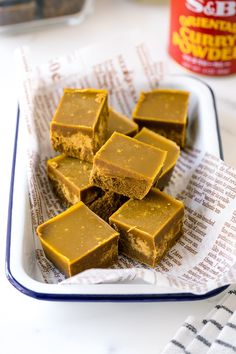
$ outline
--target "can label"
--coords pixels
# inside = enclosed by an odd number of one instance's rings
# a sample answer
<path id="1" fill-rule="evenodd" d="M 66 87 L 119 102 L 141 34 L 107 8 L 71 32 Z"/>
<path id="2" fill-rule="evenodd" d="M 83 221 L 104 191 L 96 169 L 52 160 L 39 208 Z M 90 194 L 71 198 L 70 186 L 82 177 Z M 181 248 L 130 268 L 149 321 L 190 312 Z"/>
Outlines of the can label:
<path id="1" fill-rule="evenodd" d="M 227 1 L 221 0 L 216 1 L 212 0 L 171 0 L 171 11 L 170 30 L 169 51 L 170 55 L 180 64 L 186 68 L 197 73 L 206 75 L 219 76 L 236 73 L 236 0 Z"/>

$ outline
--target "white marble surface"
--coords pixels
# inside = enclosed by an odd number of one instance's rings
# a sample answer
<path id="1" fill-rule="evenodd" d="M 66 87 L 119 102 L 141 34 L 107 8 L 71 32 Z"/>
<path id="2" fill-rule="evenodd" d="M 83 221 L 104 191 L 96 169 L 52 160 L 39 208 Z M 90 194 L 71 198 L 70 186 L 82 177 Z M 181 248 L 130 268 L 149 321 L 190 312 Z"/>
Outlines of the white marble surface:
<path id="1" fill-rule="evenodd" d="M 78 47 L 108 39 L 115 34 L 137 28 L 143 31 L 144 35 L 155 35 L 159 44 L 160 52 L 156 55 L 161 55 L 166 53 L 168 33 L 168 2 L 164 0 L 149 1 L 113 0 L 97 0 L 94 13 L 79 27 L 57 26 L 11 35 L 0 35 L 0 115 L 1 119 L 0 140 L 1 162 L 1 187 L 0 209 L 1 213 L 0 234 L 0 287 L 1 291 L 0 304 L 0 353 L 6 354 L 25 353 L 61 354 L 72 350 L 82 354 L 105 354 L 112 353 L 123 354 L 160 353 L 164 346 L 171 338 L 177 329 L 189 314 L 200 316 L 205 314 L 218 300 L 219 296 L 208 300 L 195 302 L 177 303 L 77 303 L 44 302 L 35 300 L 20 293 L 6 280 L 4 272 L 5 243 L 8 197 L 16 113 L 15 73 L 13 67 L 13 49 L 20 45 L 30 45 L 35 62 L 45 60 L 53 55 L 58 55 L 72 51 L 74 47 Z M 236 101 L 235 97 L 236 85 L 236 75 L 226 78 L 204 78 L 212 87 L 216 95 L 225 160 L 230 164 L 236 167 Z M 185 72 L 170 59 L 169 68 L 171 72 Z"/>

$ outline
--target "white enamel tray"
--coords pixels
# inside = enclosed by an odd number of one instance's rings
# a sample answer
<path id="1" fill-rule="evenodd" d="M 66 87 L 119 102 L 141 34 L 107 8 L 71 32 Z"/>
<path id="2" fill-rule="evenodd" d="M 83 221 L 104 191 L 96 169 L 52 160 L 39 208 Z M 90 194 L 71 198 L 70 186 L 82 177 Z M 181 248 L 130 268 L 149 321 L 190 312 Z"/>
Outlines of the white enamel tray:
<path id="1" fill-rule="evenodd" d="M 142 283 L 85 285 L 73 285 L 61 286 L 57 284 L 46 284 L 32 278 L 32 259 L 34 243 L 33 241 L 26 173 L 24 163 L 25 158 L 24 127 L 18 110 L 16 129 L 15 146 L 12 165 L 12 175 L 9 202 L 8 227 L 7 236 L 6 259 L 6 271 L 9 281 L 20 291 L 32 297 L 45 300 L 64 301 L 172 301 L 197 300 L 209 297 L 217 294 L 226 288 L 220 288 L 203 295 L 196 295 L 188 293 L 180 293 L 170 289 Z M 189 115 L 188 136 L 188 141 L 194 141 L 194 145 L 215 155 L 223 159 L 223 155 L 219 130 L 215 99 L 212 90 L 205 83 L 198 79 L 185 75 L 168 76 L 161 84 L 161 87 L 181 89 L 191 92 Z"/>

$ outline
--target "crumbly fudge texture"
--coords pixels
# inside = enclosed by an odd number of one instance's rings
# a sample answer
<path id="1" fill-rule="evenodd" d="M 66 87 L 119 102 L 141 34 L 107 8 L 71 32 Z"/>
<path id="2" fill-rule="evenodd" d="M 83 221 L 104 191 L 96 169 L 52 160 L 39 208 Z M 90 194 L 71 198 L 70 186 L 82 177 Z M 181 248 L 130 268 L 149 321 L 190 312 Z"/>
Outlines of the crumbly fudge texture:
<path id="1" fill-rule="evenodd" d="M 108 126 L 107 133 L 107 140 L 115 131 L 133 137 L 138 131 L 138 125 L 133 121 L 127 117 L 120 113 L 114 110 L 114 108 L 110 107 L 109 108 Z"/>
<path id="2" fill-rule="evenodd" d="M 89 205 L 89 207 L 93 212 L 99 216 L 104 220 L 109 223 L 109 218 L 127 199 L 127 198 L 123 196 L 116 193 L 111 192 L 107 191 L 109 192 L 103 192 L 103 194 L 101 195 Z"/>
<path id="3" fill-rule="evenodd" d="M 185 147 L 186 138 L 187 116 L 188 110 L 189 92 L 178 90 L 169 90 L 157 89 L 149 92 L 142 92 L 138 102 L 133 112 L 133 119 L 139 126 L 139 128 L 146 127 L 176 142 L 181 147 Z"/>
<path id="4" fill-rule="evenodd" d="M 153 187 L 146 197 L 141 200 L 129 200 L 120 207 L 109 219 L 110 225 L 120 233 L 119 250 L 128 257 L 153 267 L 160 261 L 182 234 L 182 226 L 184 214 L 184 208 L 183 203 L 175 199 Z"/>
<path id="5" fill-rule="evenodd" d="M 111 191 L 132 198 L 142 199 L 146 195 L 158 178 L 161 173 L 167 155 L 166 151 L 161 150 L 132 138 L 119 133 L 115 132 L 97 153 L 94 159 L 90 182 L 105 190 Z"/>
<path id="6" fill-rule="evenodd" d="M 139 133 L 135 135 L 135 139 L 154 146 L 160 149 L 167 151 L 167 155 L 166 159 L 164 163 L 162 174 L 160 176 L 156 185 L 159 189 L 163 189 L 168 183 L 170 179 L 175 165 L 177 161 L 180 154 L 180 149 L 178 145 L 174 142 L 169 139 L 146 128 L 142 128 L 142 129 Z"/>
<path id="7" fill-rule="evenodd" d="M 54 149 L 71 157 L 75 157 L 92 163 L 94 155 L 104 143 L 106 141 L 108 112 L 107 97 L 107 90 L 83 89 L 65 89 L 57 109 L 50 125 L 50 132 L 52 145 Z"/>
<path id="8" fill-rule="evenodd" d="M 89 182 L 89 179 L 92 168 L 92 164 L 88 162 L 66 156 L 63 154 L 50 159 L 47 162 L 47 168 L 48 176 L 51 181 L 55 191 L 67 206 L 73 205 L 82 200 L 86 205 L 88 205 L 93 202 L 102 192 L 100 188 L 96 187 Z"/>
<path id="9" fill-rule="evenodd" d="M 92 212 L 89 208 L 85 206 L 83 202 L 79 202 L 62 213 L 38 226 L 37 233 L 40 239 L 42 246 L 47 257 L 57 268 L 67 276 L 71 276 L 90 268 L 105 268 L 110 266 L 117 260 L 118 250 L 118 232 L 113 229 L 104 221 Z"/>

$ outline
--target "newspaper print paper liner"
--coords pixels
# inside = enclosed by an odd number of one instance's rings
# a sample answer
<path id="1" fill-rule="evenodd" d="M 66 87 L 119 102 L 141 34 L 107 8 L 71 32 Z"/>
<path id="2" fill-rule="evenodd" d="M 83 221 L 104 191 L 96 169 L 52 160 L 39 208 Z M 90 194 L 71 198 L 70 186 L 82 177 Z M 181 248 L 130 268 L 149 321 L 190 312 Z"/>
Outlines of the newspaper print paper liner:
<path id="1" fill-rule="evenodd" d="M 211 154 L 200 150 L 198 139 L 193 140 L 192 131 L 196 122 L 190 120 L 188 141 L 192 146 L 185 149 L 182 153 L 166 192 L 183 201 L 186 207 L 184 226 L 184 234 L 179 241 L 168 253 L 163 260 L 154 270 L 120 255 L 118 263 L 111 269 L 91 269 L 67 279 L 45 258 L 35 230 L 39 224 L 64 210 L 59 199 L 53 193 L 46 174 L 46 160 L 56 154 L 50 146 L 49 131 L 49 124 L 61 95 L 64 87 L 89 87 L 108 88 L 110 96 L 110 104 L 125 114 L 130 116 L 140 91 L 150 90 L 162 83 L 163 63 L 152 60 L 155 46 L 149 47 L 143 43 L 124 41 L 114 49 L 98 46 L 77 51 L 67 56 L 52 60 L 48 63 L 31 69 L 28 50 L 24 47 L 17 52 L 17 59 L 20 76 L 20 102 L 26 121 L 28 136 L 28 167 L 27 165 L 30 204 L 35 249 L 32 259 L 36 264 L 34 279 L 48 283 L 64 285 L 112 283 L 140 281 L 144 283 L 155 284 L 197 294 L 201 294 L 224 285 L 235 282 L 236 276 L 235 256 L 236 250 L 236 171 Z M 195 101 L 190 103 L 190 118 L 197 114 Z"/>

